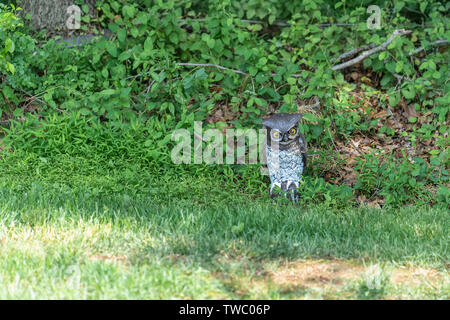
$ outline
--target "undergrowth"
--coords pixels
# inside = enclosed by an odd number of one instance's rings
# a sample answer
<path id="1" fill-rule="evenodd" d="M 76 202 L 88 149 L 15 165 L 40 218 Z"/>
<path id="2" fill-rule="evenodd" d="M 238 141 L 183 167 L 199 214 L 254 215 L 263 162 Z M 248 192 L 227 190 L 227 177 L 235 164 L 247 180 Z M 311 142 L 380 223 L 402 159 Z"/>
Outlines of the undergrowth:
<path id="1" fill-rule="evenodd" d="M 180 183 L 191 184 L 192 190 L 215 183 L 251 199 L 266 197 L 267 177 L 259 175 L 260 165 L 174 165 L 169 157 L 172 149 L 171 131 L 181 128 L 193 131 L 193 120 L 202 121 L 205 128 L 259 128 L 263 116 L 277 112 L 303 112 L 304 116 L 300 128 L 310 147 L 308 168 L 302 190 L 301 204 L 324 203 L 330 207 L 366 205 L 377 207 L 397 207 L 410 204 L 449 207 L 448 170 L 448 52 L 445 40 L 449 37 L 447 12 L 450 5 L 439 1 L 416 1 L 381 2 L 382 28 L 368 30 L 366 7 L 358 1 L 339 1 L 333 4 L 320 0 L 306 0 L 293 3 L 272 0 L 243 2 L 219 1 L 150 1 L 105 0 L 97 2 L 97 11 L 89 14 L 82 1 L 76 2 L 83 7 L 82 32 L 100 36 L 73 49 L 57 39 L 48 39 L 46 31 L 30 29 L 27 15 L 23 24 L 15 6 L 0 6 L 0 42 L 3 48 L 0 54 L 1 89 L 0 100 L 0 133 L 5 136 L 2 143 L 2 180 L 17 173 L 24 177 L 23 188 L 29 188 L 33 179 L 88 186 L 105 193 L 124 190 L 137 192 L 170 180 L 174 191 Z M 412 33 L 397 37 L 382 51 L 347 69 L 333 71 L 332 66 L 342 61 L 338 57 L 348 50 L 370 44 L 380 45 L 397 29 L 408 29 Z M 242 73 L 209 67 L 205 64 L 219 65 Z M 108 39 L 100 35 L 106 28 L 113 33 Z"/>

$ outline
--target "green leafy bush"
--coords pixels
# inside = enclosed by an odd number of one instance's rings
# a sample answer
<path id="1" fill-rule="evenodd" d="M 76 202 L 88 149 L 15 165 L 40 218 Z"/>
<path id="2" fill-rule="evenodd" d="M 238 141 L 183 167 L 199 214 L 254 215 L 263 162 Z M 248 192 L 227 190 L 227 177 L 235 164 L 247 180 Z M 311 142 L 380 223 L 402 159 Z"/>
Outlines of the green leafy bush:
<path id="1" fill-rule="evenodd" d="M 13 54 L 15 50 L 15 43 L 11 36 L 15 29 L 21 25 L 20 20 L 15 14 L 16 11 L 14 6 L 12 5 L 9 7 L 5 5 L 0 3 L 0 72 L 4 73 L 7 72 L 14 74 L 15 70 L 14 66 L 11 62 L 11 54 Z"/>
<path id="2" fill-rule="evenodd" d="M 176 128 L 192 129 L 194 120 L 203 121 L 206 128 L 238 128 L 259 127 L 263 115 L 274 112 L 304 112 L 300 128 L 307 138 L 311 152 L 332 155 L 320 164 L 337 170 L 345 164 L 338 149 L 356 137 L 365 137 L 383 144 L 396 139 L 404 146 L 430 145 L 429 152 L 399 157 L 372 156 L 370 151 L 358 155 L 356 168 L 358 181 L 356 185 L 336 186 L 337 182 L 320 175 L 320 169 L 312 167 L 303 187 L 304 199 L 340 206 L 359 194 L 384 197 L 386 205 L 400 205 L 412 202 L 445 204 L 447 200 L 445 185 L 448 181 L 448 107 L 449 103 L 448 50 L 435 45 L 435 41 L 449 38 L 447 11 L 450 5 L 440 1 L 373 2 L 382 9 L 382 29 L 368 31 L 366 22 L 369 15 L 359 1 L 339 1 L 334 3 L 318 0 L 288 2 L 279 0 L 225 1 L 153 1 L 103 0 L 97 2 L 98 18 L 83 17 L 84 29 L 99 35 L 90 42 L 71 49 L 57 39 L 50 40 L 25 28 L 16 16 L 14 7 L 2 7 L 1 15 L 5 25 L 0 34 L 3 51 L 0 60 L 4 80 L 0 84 L 0 116 L 5 119 L 24 119 L 35 113 L 27 122 L 17 122 L 8 130 L 5 142 L 9 149 L 26 151 L 40 156 L 66 154 L 76 157 L 99 157 L 105 164 L 121 155 L 122 159 L 137 158 L 140 165 L 162 162 L 162 167 L 169 167 L 170 131 Z M 410 35 L 396 37 L 384 50 L 345 70 L 333 71 L 332 66 L 342 61 L 335 58 L 352 49 L 372 44 L 380 45 L 397 29 L 411 29 Z M 240 175 L 257 183 L 249 183 L 243 188 L 255 194 L 261 193 L 261 178 L 256 167 L 223 166 L 211 168 L 232 179 Z M 302 107 L 316 98 L 321 102 L 313 108 Z M 103 29 L 110 29 L 112 37 L 100 36 Z M 193 175 L 200 175 L 203 169 L 188 168 Z M 334 159 L 342 159 L 335 168 Z M 129 144 L 114 142 L 128 140 Z"/>

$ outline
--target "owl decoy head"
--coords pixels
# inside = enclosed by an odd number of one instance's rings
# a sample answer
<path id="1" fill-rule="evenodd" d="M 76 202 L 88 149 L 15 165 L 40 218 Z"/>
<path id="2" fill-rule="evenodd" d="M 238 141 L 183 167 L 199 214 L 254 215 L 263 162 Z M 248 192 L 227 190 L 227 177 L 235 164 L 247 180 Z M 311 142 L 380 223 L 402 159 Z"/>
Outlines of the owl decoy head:
<path id="1" fill-rule="evenodd" d="M 270 145 L 274 142 L 279 144 L 281 150 L 285 149 L 292 143 L 296 141 L 301 135 L 298 129 L 298 124 L 301 119 L 303 115 L 301 114 L 294 114 L 281 113 L 273 115 L 269 118 L 262 121 L 262 125 L 267 128 L 267 140 Z"/>

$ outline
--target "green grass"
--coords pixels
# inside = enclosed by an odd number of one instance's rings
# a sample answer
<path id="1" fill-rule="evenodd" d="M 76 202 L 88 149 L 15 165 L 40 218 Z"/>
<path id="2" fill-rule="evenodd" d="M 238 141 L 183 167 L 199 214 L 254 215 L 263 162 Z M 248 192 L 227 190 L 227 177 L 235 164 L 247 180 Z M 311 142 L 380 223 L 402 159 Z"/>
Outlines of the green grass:
<path id="1" fill-rule="evenodd" d="M 449 218 L 447 208 L 430 206 L 386 207 L 380 210 L 357 206 L 346 196 L 339 199 L 340 187 L 316 183 L 313 177 L 306 177 L 305 184 L 309 184 L 308 198 L 297 205 L 269 199 L 267 195 L 268 178 L 260 175 L 258 166 L 174 166 L 168 159 L 167 150 L 155 158 L 132 139 L 133 135 L 107 140 L 102 146 L 118 143 L 121 151 L 129 148 L 125 155 L 116 150 L 97 150 L 97 144 L 83 144 L 83 151 L 69 141 L 48 150 L 52 137 L 43 138 L 25 146 L 26 139 L 20 143 L 11 135 L 15 152 L 4 152 L 0 158 L 0 299 L 294 299 L 384 299 L 395 298 L 422 299 L 448 299 L 450 295 L 448 238 Z"/>
<path id="2" fill-rule="evenodd" d="M 448 212 L 443 209 L 409 207 L 398 210 L 376 210 L 367 208 L 334 210 L 323 206 L 302 207 L 272 202 L 264 198 L 244 202 L 238 196 L 236 203 L 213 192 L 195 197 L 188 183 L 181 185 L 187 196 L 178 198 L 161 198 L 170 185 L 161 181 L 159 190 L 153 192 L 97 194 L 88 188 L 72 188 L 66 185 L 48 182 L 27 182 L 23 179 L 22 193 L 9 187 L 18 184 L 21 178 L 4 175 L 0 188 L 0 298 L 77 299 L 242 298 L 362 298 L 404 297 L 411 298 L 448 298 L 449 286 L 447 269 L 448 257 Z M 397 268 L 403 266 L 419 266 L 439 273 L 439 279 L 445 280 L 430 286 L 425 277 L 419 286 L 386 283 L 381 289 L 366 287 L 364 273 L 357 279 L 348 280 L 338 286 L 312 287 L 299 284 L 292 286 L 278 283 L 270 276 L 287 261 L 314 261 L 318 259 L 352 261 L 357 265 L 383 264 Z M 211 204 L 205 202 L 209 195 Z M 230 189 L 230 195 L 238 194 Z"/>

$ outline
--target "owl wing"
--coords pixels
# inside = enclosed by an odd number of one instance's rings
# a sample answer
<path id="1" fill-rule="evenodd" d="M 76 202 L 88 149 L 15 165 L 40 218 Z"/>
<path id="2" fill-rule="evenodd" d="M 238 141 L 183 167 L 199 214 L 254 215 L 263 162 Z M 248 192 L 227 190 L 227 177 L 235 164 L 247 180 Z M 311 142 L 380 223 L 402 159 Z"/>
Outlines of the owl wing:
<path id="1" fill-rule="evenodd" d="M 307 160 L 307 153 L 308 149 L 307 144 L 305 137 L 301 134 L 299 134 L 299 143 L 302 156 L 303 163 L 305 168 L 306 168 Z"/>

